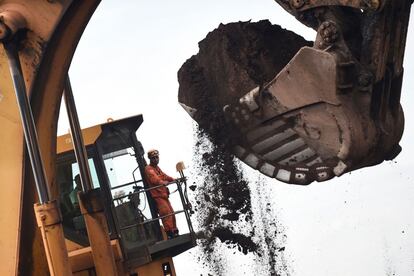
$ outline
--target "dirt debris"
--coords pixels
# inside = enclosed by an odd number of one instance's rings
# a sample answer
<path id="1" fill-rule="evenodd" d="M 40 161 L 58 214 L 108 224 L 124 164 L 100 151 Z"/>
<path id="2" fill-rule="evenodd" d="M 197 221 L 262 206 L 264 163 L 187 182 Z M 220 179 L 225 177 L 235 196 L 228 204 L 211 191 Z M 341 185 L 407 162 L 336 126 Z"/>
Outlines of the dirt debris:
<path id="1" fill-rule="evenodd" d="M 219 241 L 232 249 L 236 249 L 244 254 L 253 253 L 256 260 L 256 275 L 289 275 L 289 269 L 284 258 L 284 242 L 286 237 L 279 222 L 263 183 L 263 178 L 251 184 L 245 176 L 238 161 L 230 152 L 238 137 L 234 134 L 238 131 L 227 125 L 222 110 L 223 106 L 237 100 L 252 89 L 269 81 L 282 69 L 302 46 L 312 44 L 295 34 L 265 20 L 256 23 L 248 22 L 231 23 L 226 25 L 222 24 L 199 43 L 200 53 L 188 59 L 178 72 L 179 88 L 179 101 L 198 110 L 192 117 L 199 123 L 195 130 L 194 161 L 198 187 L 195 189 L 196 199 L 196 215 L 199 228 L 205 232 L 207 239 L 201 241 L 202 255 L 200 259 L 213 275 L 227 275 L 227 263 L 223 259 L 223 252 L 217 250 Z"/>
<path id="2" fill-rule="evenodd" d="M 256 259 L 261 266 L 258 271 L 257 275 L 289 275 L 289 267 L 284 255 L 286 239 L 284 228 L 278 220 L 277 213 L 274 205 L 272 205 L 270 196 L 271 194 L 267 192 L 270 189 L 265 185 L 267 184 L 263 176 L 259 176 L 254 184 L 255 190 L 252 194 L 253 201 L 257 203 L 254 210 L 255 218 L 255 231 L 254 235 L 258 237 L 261 242 L 258 251 L 258 256 L 263 257 Z"/>
<path id="3" fill-rule="evenodd" d="M 195 146 L 195 152 L 200 154 L 194 156 L 195 169 L 199 184 L 195 190 L 196 206 L 196 217 L 198 228 L 205 233 L 206 239 L 200 240 L 201 254 L 199 261 L 214 275 L 229 275 L 228 266 L 232 264 L 227 261 L 226 254 L 232 254 L 223 252 L 220 242 L 230 249 L 246 254 L 253 253 L 256 275 L 289 275 L 289 268 L 284 257 L 284 246 L 286 238 L 283 228 L 277 219 L 277 214 L 268 192 L 264 178 L 260 176 L 256 181 L 251 182 L 247 181 L 236 159 L 221 146 L 214 145 L 202 130 L 196 130 L 197 142 Z M 217 162 L 210 162 L 214 155 Z"/>
<path id="4" fill-rule="evenodd" d="M 202 255 L 200 259 L 204 266 L 208 268 L 213 275 L 226 275 L 226 261 L 220 250 L 218 250 L 218 241 L 220 241 L 230 248 L 238 250 L 244 254 L 257 251 L 258 245 L 253 240 L 252 214 L 250 195 L 250 190 L 247 182 L 244 178 L 242 172 L 238 170 L 237 165 L 232 155 L 222 146 L 211 143 L 204 132 L 200 129 L 196 135 L 198 141 L 195 146 L 195 151 L 201 155 L 195 157 L 194 161 L 196 173 L 198 177 L 198 185 L 195 191 L 196 205 L 196 216 L 198 228 L 204 232 L 206 239 L 200 240 Z"/>
<path id="5" fill-rule="evenodd" d="M 221 25 L 216 29 L 208 34 L 205 39 L 199 42 L 199 53 L 193 56 L 185 62 L 178 72 L 179 90 L 178 98 L 180 102 L 197 109 L 204 106 L 203 93 L 221 108 L 244 95 L 257 86 L 265 84 L 274 78 L 303 46 L 312 46 L 312 42 L 307 41 L 300 36 L 277 25 L 272 25 L 267 19 L 257 22 L 240 22 Z M 212 114 L 206 118 L 194 118 L 199 123 L 203 123 L 203 119 L 207 124 L 215 119 L 216 114 Z M 208 125 L 204 125 L 205 129 L 208 130 Z"/>

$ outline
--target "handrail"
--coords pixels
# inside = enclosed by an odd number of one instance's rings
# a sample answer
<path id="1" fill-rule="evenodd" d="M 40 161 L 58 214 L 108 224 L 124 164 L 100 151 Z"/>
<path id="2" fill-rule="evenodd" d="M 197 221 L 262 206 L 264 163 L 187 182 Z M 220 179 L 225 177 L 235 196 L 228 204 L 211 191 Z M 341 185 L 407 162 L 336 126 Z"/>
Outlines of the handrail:
<path id="1" fill-rule="evenodd" d="M 180 210 L 160 217 L 159 217 L 148 220 L 142 221 L 144 222 L 137 223 L 123 227 L 120 228 L 120 230 L 124 230 L 135 227 L 141 225 L 147 224 L 164 218 L 174 215 L 179 214 L 185 212 L 184 210 Z"/>
<path id="2" fill-rule="evenodd" d="M 134 184 L 141 182 L 143 182 L 142 178 L 141 180 L 138 180 L 130 182 L 123 184 L 113 187 L 111 187 L 111 191 L 112 190 L 120 188 Z"/>
<path id="3" fill-rule="evenodd" d="M 183 183 L 182 180 L 186 178 L 179 178 L 172 181 L 170 182 L 164 185 L 164 184 L 152 187 L 146 189 L 142 189 L 138 191 L 130 193 L 126 195 L 121 196 L 113 199 L 113 201 L 123 199 L 130 196 L 141 193 L 156 189 L 161 187 L 165 187 L 173 184 L 177 184 L 178 185 Z"/>
<path id="4" fill-rule="evenodd" d="M 145 225 L 146 224 L 161 220 L 168 217 L 182 213 L 184 213 L 190 233 L 194 232 L 190 218 L 189 210 L 187 209 L 191 208 L 187 198 L 183 191 L 182 184 L 186 185 L 187 178 L 182 175 L 182 177 L 176 179 L 164 185 L 159 185 L 145 189 L 143 188 L 137 191 L 113 199 L 113 201 L 119 200 L 146 192 L 159 188 L 168 186 L 173 184 L 177 184 L 177 189 L 179 192 L 181 203 L 184 209 L 162 216 L 157 216 L 157 217 L 145 220 L 122 227 L 119 228 L 120 231 L 122 231 L 136 227 Z"/>

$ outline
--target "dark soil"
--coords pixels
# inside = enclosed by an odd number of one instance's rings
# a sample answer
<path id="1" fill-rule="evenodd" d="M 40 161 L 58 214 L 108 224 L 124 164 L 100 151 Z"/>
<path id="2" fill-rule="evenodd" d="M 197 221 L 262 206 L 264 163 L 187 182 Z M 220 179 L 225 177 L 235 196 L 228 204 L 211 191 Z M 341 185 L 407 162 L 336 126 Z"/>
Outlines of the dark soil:
<path id="1" fill-rule="evenodd" d="M 214 104 L 219 104 L 220 108 L 244 95 L 257 86 L 263 85 L 273 79 L 298 51 L 302 46 L 312 46 L 312 42 L 307 41 L 300 36 L 277 25 L 273 25 L 267 20 L 256 22 L 241 22 L 222 25 L 208 34 L 205 39 L 199 42 L 199 53 L 193 56 L 185 62 L 178 72 L 179 90 L 178 98 L 180 102 L 197 109 L 201 108 L 204 104 L 203 97 L 209 97 Z M 200 124 L 204 121 L 208 124 L 214 121 L 215 113 L 211 116 L 203 117 L 195 119 Z"/>
<path id="2" fill-rule="evenodd" d="M 265 186 L 265 181 L 263 177 L 259 177 L 255 184 L 255 190 L 252 195 L 254 201 L 257 202 L 257 209 L 255 213 L 255 235 L 261 239 L 260 248 L 258 248 L 259 256 L 263 255 L 264 258 L 258 258 L 258 260 L 267 273 L 263 273 L 263 269 L 256 275 L 289 275 L 289 268 L 284 257 L 285 244 L 286 236 L 284 233 L 284 229 L 277 219 L 276 212 L 270 197 L 269 188 Z"/>
<path id="3" fill-rule="evenodd" d="M 198 123 L 195 133 L 194 160 L 197 179 L 196 200 L 196 216 L 200 230 L 204 231 L 206 238 L 200 242 L 203 254 L 200 259 L 213 275 L 226 275 L 226 264 L 223 260 L 223 253 L 216 250 L 220 242 L 245 254 L 251 252 L 255 254 L 258 267 L 257 275 L 289 275 L 283 256 L 283 243 L 285 237 L 278 222 L 262 180 L 255 183 L 248 183 L 237 161 L 231 153 L 232 147 L 235 143 L 237 131 L 227 125 L 222 110 L 222 106 L 236 100 L 257 86 L 262 85 L 274 78 L 302 46 L 311 44 L 299 36 L 267 21 L 261 21 L 256 23 L 240 22 L 220 26 L 199 43 L 200 52 L 186 61 L 178 73 L 179 87 L 179 101 L 198 110 L 193 117 Z"/>
<path id="4" fill-rule="evenodd" d="M 196 153 L 194 157 L 195 173 L 198 177 L 197 187 L 195 191 L 196 205 L 196 218 L 199 230 L 203 231 L 206 238 L 199 241 L 202 254 L 199 258 L 203 265 L 208 268 L 212 275 L 229 275 L 226 268 L 230 265 L 226 261 L 226 253 L 220 250 L 219 241 L 230 249 L 239 251 L 244 254 L 253 253 L 255 257 L 256 269 L 256 275 L 289 275 L 289 270 L 283 255 L 285 239 L 283 228 L 277 220 L 277 216 L 268 193 L 269 188 L 265 186 L 265 179 L 261 177 L 255 182 L 250 183 L 245 179 L 236 159 L 222 146 L 211 143 L 209 136 L 198 129 L 196 136 L 197 141 L 194 151 Z M 217 162 L 212 162 L 213 157 Z"/>
<path id="5" fill-rule="evenodd" d="M 225 244 L 230 248 L 234 248 L 245 254 L 249 252 L 256 252 L 259 246 L 252 240 L 253 233 L 252 220 L 253 213 L 252 212 L 249 186 L 242 173 L 238 168 L 233 156 L 229 153 L 223 145 L 211 144 L 208 137 L 202 130 L 198 130 L 196 135 L 198 141 L 195 146 L 195 154 L 194 162 L 196 165 L 196 175 L 198 175 L 198 185 L 196 191 L 196 218 L 199 226 L 198 228 L 204 232 L 206 239 L 200 240 L 203 256 L 201 256 L 204 265 L 207 266 L 214 275 L 225 275 L 226 265 L 220 252 L 217 252 L 216 248 L 218 240 Z M 241 228 L 244 230 L 242 234 L 238 229 Z"/>

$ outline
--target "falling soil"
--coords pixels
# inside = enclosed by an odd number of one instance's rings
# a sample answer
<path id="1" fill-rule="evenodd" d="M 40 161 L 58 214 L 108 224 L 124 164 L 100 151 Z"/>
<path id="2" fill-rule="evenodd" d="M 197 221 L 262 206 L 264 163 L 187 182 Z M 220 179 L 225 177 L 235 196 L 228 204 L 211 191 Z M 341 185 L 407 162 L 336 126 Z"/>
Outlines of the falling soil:
<path id="1" fill-rule="evenodd" d="M 253 253 L 255 257 L 256 268 L 255 275 L 289 275 L 289 269 L 283 256 L 285 237 L 282 227 L 277 220 L 276 212 L 273 207 L 265 186 L 265 180 L 261 177 L 256 181 L 249 183 L 245 178 L 238 162 L 223 144 L 215 144 L 211 142 L 213 138 L 200 129 L 197 129 L 194 161 L 195 167 L 195 173 L 198 177 L 195 192 L 196 202 L 195 206 L 198 228 L 204 232 L 205 239 L 201 239 L 199 243 L 202 254 L 199 258 L 200 262 L 210 271 L 211 275 L 227 275 L 228 265 L 225 261 L 226 257 L 218 243 L 220 242 L 230 249 L 237 250 L 244 254 Z"/>
<path id="2" fill-rule="evenodd" d="M 268 270 L 268 275 L 289 275 L 289 268 L 284 257 L 284 251 L 285 249 L 284 245 L 286 241 L 286 237 L 283 226 L 278 222 L 275 209 L 271 202 L 270 193 L 265 192 L 269 190 L 262 176 L 260 176 L 255 183 L 256 190 L 251 194 L 257 204 L 255 212 L 256 219 L 255 226 L 255 235 L 260 237 L 261 242 L 259 252 L 264 258 L 260 259 L 264 268 Z M 262 273 L 264 269 L 262 271 L 258 271 L 257 275 L 267 275 Z"/>
<path id="3" fill-rule="evenodd" d="M 238 161 L 234 157 L 231 151 L 237 140 L 237 131 L 227 124 L 222 111 L 224 105 L 235 101 L 252 89 L 273 79 L 301 47 L 311 44 L 299 36 L 267 21 L 253 22 L 243 22 L 222 24 L 199 43 L 200 52 L 187 60 L 178 73 L 180 102 L 197 110 L 192 116 L 199 123 L 195 130 L 194 161 L 197 187 L 190 187 L 195 190 L 196 204 L 196 215 L 199 229 L 203 231 L 205 238 L 200 243 L 203 253 L 200 259 L 213 275 L 227 275 L 226 263 L 223 259 L 223 253 L 219 250 L 219 242 L 244 254 L 253 253 L 256 258 L 256 275 L 289 275 L 288 268 L 284 260 L 283 251 L 284 236 L 282 228 L 278 222 L 264 183 L 264 178 L 252 183 L 248 182 Z"/>

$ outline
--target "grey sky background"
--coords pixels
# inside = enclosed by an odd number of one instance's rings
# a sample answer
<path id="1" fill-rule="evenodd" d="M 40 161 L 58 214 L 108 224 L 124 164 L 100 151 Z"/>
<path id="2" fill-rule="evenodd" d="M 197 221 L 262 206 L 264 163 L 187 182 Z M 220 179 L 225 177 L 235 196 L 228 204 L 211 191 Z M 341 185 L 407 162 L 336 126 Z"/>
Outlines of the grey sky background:
<path id="1" fill-rule="evenodd" d="M 193 122 L 177 102 L 178 84 L 176 74 L 181 65 L 192 55 L 198 52 L 198 42 L 221 23 L 240 21 L 269 19 L 273 23 L 295 32 L 310 40 L 314 40 L 315 32 L 303 26 L 272 0 L 221 0 L 201 1 L 189 0 L 173 1 L 161 0 L 155 1 L 103 0 L 85 32 L 75 55 L 70 71 L 70 75 L 82 127 L 86 127 L 104 122 L 109 117 L 116 119 L 143 113 L 145 120 L 137 135 L 146 149 L 156 147 L 161 151 L 161 167 L 171 175 L 176 175 L 174 168 L 176 162 L 182 160 L 190 167 L 187 173 L 191 177 L 191 167 L 193 139 Z M 267 184 L 267 192 L 271 197 L 287 236 L 285 255 L 292 275 L 341 275 L 363 276 L 414 275 L 414 188 L 412 175 L 414 147 L 410 141 L 414 141 L 413 133 L 414 115 L 413 111 L 414 99 L 412 92 L 414 88 L 414 47 L 413 18 L 411 24 L 406 48 L 405 73 L 402 100 L 406 118 L 406 126 L 402 143 L 403 151 L 394 161 L 357 171 L 324 183 L 315 183 L 306 187 L 292 186 L 263 177 Z M 244 256 L 227 249 L 228 275 L 250 275 L 254 264 L 252 255 Z M 198 275 L 205 272 L 196 261 L 198 250 L 194 249 L 174 259 L 178 275 Z M 66 133 L 68 128 L 67 120 L 62 119 L 59 126 L 59 134 Z M 250 178 L 254 180 L 259 176 L 255 171 L 245 168 Z"/>

